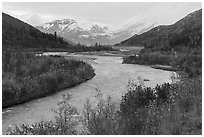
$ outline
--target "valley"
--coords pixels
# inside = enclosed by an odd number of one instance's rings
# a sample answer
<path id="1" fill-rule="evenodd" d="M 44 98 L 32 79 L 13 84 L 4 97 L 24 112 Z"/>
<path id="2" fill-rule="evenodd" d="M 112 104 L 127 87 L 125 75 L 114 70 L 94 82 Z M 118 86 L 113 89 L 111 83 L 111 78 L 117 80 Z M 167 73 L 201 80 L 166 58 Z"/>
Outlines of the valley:
<path id="1" fill-rule="evenodd" d="M 132 3 L 51 3 L 47 2 L 43 3 L 5 3 L 2 15 L 2 134 L 17 135 L 193 135 L 202 134 L 202 12 L 201 3 Z M 30 12 L 21 7 L 29 7 L 29 11 L 41 12 L 39 16 L 34 15 L 28 16 L 23 14 Z M 8 10 L 13 7 L 13 11 Z"/>

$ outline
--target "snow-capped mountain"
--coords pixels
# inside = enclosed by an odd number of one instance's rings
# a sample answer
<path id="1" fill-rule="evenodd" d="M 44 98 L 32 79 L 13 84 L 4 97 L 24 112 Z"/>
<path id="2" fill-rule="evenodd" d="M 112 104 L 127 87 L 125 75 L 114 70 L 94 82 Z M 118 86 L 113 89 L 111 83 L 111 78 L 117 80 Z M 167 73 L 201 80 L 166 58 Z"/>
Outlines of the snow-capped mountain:
<path id="1" fill-rule="evenodd" d="M 124 21 L 119 25 L 121 26 L 114 27 L 110 25 L 87 21 L 83 21 L 76 16 L 77 19 L 78 20 L 74 20 L 75 16 L 69 17 L 65 14 L 57 15 L 59 14 L 46 14 L 28 13 L 24 15 L 19 14 L 15 15 L 18 13 L 8 11 L 11 15 L 18 18 L 23 21 L 27 22 L 29 24 L 34 26 L 43 32 L 50 33 L 58 32 L 56 33 L 69 41 L 72 41 L 76 43 L 80 43 L 84 44 L 89 45 L 96 43 L 107 44 L 115 44 L 125 40 L 125 39 L 129 38 L 134 35 L 139 35 L 157 26 L 162 25 L 169 25 L 173 24 L 177 21 L 185 16 L 185 13 L 192 12 L 192 9 L 188 8 L 188 4 L 184 4 L 180 7 L 175 5 L 167 6 L 166 8 L 162 8 L 158 10 L 161 6 L 160 4 L 154 4 L 153 9 L 148 10 L 148 9 L 141 12 L 136 13 L 128 17 L 130 18 L 124 18 Z M 111 18 L 114 19 L 114 16 Z M 67 19 L 60 19 L 65 18 Z M 171 9 L 174 8 L 174 10 Z"/>
<path id="2" fill-rule="evenodd" d="M 110 44 L 112 45 L 120 42 L 128 38 L 129 38 L 135 34 L 141 33 L 147 31 L 155 26 L 155 24 L 153 24 L 146 22 L 140 22 L 133 20 L 128 20 L 120 26 L 119 27 L 115 27 L 108 24 L 86 21 L 70 19 L 64 19 L 56 20 L 57 17 L 50 17 L 41 15 L 34 13 L 29 13 L 21 15 L 17 15 L 9 13 L 7 13 L 29 24 L 34 26 L 41 31 L 47 33 L 52 33 L 57 32 L 58 35 L 63 37 L 70 42 L 86 44 L 87 45 L 91 45 L 96 43 L 105 44 Z"/>
<path id="3" fill-rule="evenodd" d="M 78 21 L 71 19 L 60 19 L 62 20 L 57 20 L 43 24 L 39 26 L 36 26 L 36 29 L 37 28 L 43 32 L 49 33 L 53 33 L 55 32 L 59 35 L 63 37 L 68 40 L 72 41 L 76 43 L 80 43 L 88 45 L 91 45 L 95 43 L 106 44 L 114 44 L 123 40 L 130 37 L 132 34 L 132 32 L 128 30 L 119 29 L 110 25 L 100 23 L 84 21 Z"/>
<path id="4" fill-rule="evenodd" d="M 72 19 L 66 19 L 54 20 L 55 17 L 50 17 L 44 16 L 34 13 L 26 13 L 28 14 L 19 15 L 11 14 L 15 17 L 33 26 L 34 26 L 41 31 L 47 33 L 52 33 L 57 32 L 58 35 L 63 37 L 70 42 L 86 44 L 87 45 L 91 45 L 96 43 L 105 44 L 110 44 L 112 45 L 122 41 L 130 37 L 135 34 L 144 32 L 154 27 L 156 25 L 149 23 L 143 23 L 135 21 L 129 20 L 120 26 L 119 27 L 115 27 L 108 24 L 99 23 L 95 22 L 85 21 L 80 20 L 80 21 Z"/>

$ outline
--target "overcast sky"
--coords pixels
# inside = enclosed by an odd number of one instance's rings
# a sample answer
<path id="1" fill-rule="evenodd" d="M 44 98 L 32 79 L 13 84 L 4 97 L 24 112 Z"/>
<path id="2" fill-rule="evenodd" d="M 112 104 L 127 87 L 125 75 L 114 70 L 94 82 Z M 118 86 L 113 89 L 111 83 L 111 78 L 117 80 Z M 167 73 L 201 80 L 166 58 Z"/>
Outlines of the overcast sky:
<path id="1" fill-rule="evenodd" d="M 2 5 L 2 11 L 8 13 L 12 14 L 21 15 L 31 13 L 37 14 L 48 18 L 52 17 L 57 19 L 64 18 L 71 18 L 81 20 L 93 21 L 98 22 L 109 24 L 116 26 L 126 23 L 143 19 L 147 19 L 149 18 L 156 19 L 159 24 L 169 24 L 173 23 L 179 19 L 182 18 L 189 13 L 198 9 L 202 8 L 202 4 L 197 2 L 198 3 L 166 3 L 168 2 L 162 3 L 151 3 L 147 2 L 143 3 L 140 2 L 124 3 L 125 2 L 99 3 L 100 2 L 94 3 L 87 2 L 83 3 L 70 3 L 72 2 L 62 3 L 51 2 L 49 3 L 43 2 L 38 2 L 34 3 L 28 2 L 29 3 L 24 2 L 16 3 L 12 2 L 5 3 L 5 1 Z"/>

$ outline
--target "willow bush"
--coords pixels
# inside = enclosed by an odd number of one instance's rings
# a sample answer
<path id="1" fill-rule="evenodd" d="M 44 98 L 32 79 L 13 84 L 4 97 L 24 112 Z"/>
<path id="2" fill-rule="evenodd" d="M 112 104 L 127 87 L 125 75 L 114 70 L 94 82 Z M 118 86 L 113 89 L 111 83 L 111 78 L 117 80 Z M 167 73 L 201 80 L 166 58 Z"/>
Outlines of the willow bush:
<path id="1" fill-rule="evenodd" d="M 81 61 L 71 60 L 66 59 L 62 57 L 36 57 L 34 54 L 18 52 L 4 52 L 3 54 L 2 69 L 3 73 L 2 78 L 2 104 L 3 108 L 28 101 L 32 99 L 42 97 L 49 94 L 57 92 L 62 89 L 72 87 L 80 83 L 92 78 L 95 74 L 93 68 L 88 64 Z"/>

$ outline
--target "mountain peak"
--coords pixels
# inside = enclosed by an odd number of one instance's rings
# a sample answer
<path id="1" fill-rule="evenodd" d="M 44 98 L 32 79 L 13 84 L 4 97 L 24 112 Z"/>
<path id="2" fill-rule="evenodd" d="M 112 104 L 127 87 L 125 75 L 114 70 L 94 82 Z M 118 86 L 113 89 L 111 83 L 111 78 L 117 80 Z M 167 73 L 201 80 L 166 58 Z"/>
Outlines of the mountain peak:
<path id="1" fill-rule="evenodd" d="M 77 23 L 77 21 L 72 19 L 59 19 L 61 20 L 56 20 L 48 23 L 53 23 L 64 24 Z"/>
<path id="2" fill-rule="evenodd" d="M 116 32 L 116 28 L 110 25 L 101 23 L 86 21 L 77 21 L 73 19 L 69 19 L 65 18 L 67 19 L 54 20 L 56 21 L 49 22 L 35 27 L 37 28 L 43 32 L 50 33 L 58 32 L 57 33 L 57 34 L 67 39 L 76 43 L 80 43 L 90 45 L 95 43 L 108 44 L 114 44 L 115 42 L 112 37 Z M 119 38 L 117 41 L 124 39 L 124 36 L 123 38 Z M 131 34 L 128 34 L 128 38 L 130 35 Z"/>

